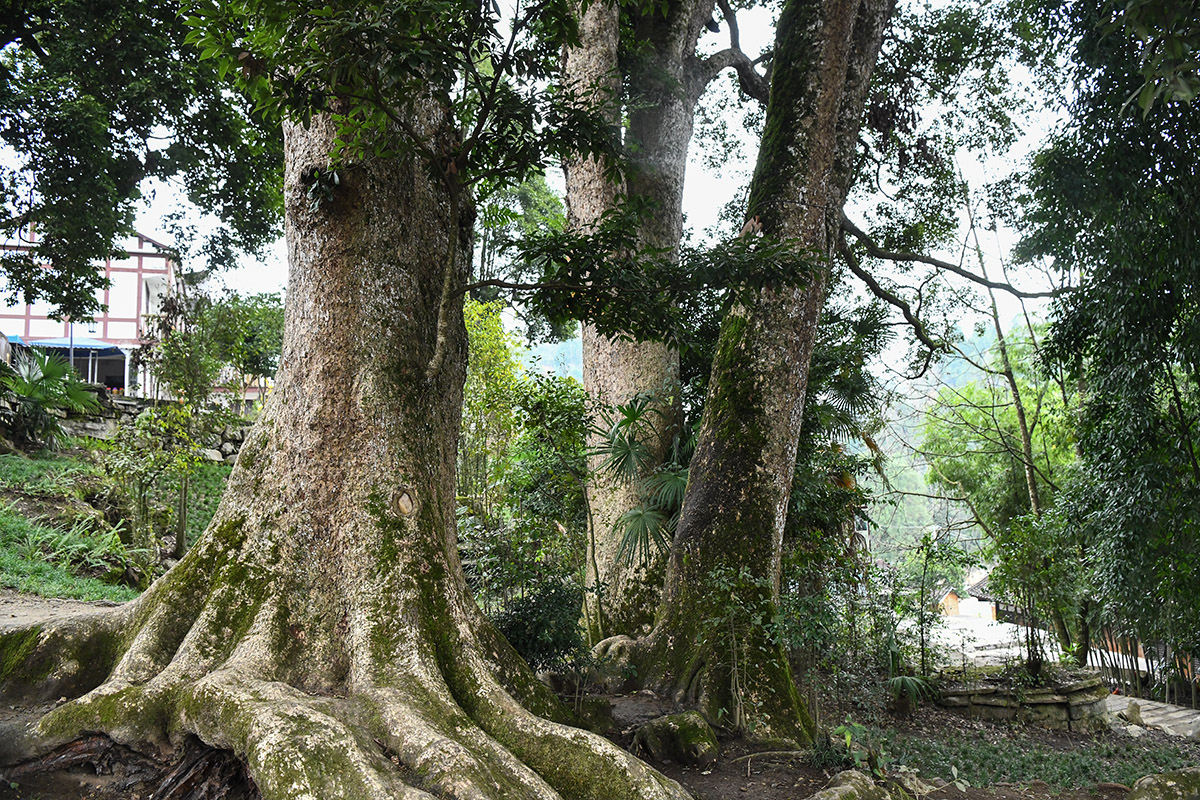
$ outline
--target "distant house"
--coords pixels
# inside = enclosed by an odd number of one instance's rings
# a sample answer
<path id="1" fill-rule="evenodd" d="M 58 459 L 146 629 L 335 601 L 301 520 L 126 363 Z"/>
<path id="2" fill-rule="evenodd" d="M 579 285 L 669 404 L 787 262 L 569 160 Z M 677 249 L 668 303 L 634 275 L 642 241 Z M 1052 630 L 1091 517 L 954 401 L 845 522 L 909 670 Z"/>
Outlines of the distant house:
<path id="1" fill-rule="evenodd" d="M 945 591 L 938 602 L 938 608 L 940 613 L 944 616 L 960 616 L 960 597 L 958 592 L 952 588 Z"/>
<path id="2" fill-rule="evenodd" d="M 174 285 L 176 264 L 167 246 L 139 233 L 122 243 L 124 258 L 111 258 L 98 265 L 110 282 L 109 288 L 97 290 L 96 299 L 105 307 L 94 320 L 65 322 L 49 318 L 51 307 L 46 302 L 0 306 L 0 330 L 10 342 L 49 349 L 73 360 L 76 370 L 85 380 L 103 385 L 115 393 L 127 393 L 133 385 L 147 386 L 148 375 L 130 375 L 130 353 L 144 342 L 146 317 L 161 313 L 163 301 Z M 19 241 L 0 244 L 2 250 L 30 251 L 36 242 L 36 234 L 27 234 Z"/>
<path id="3" fill-rule="evenodd" d="M 991 620 L 997 619 L 997 604 L 993 598 L 986 594 L 987 586 L 987 581 L 986 577 L 968 587 L 965 593 L 953 588 L 945 590 L 938 602 L 938 610 L 944 616 L 957 616 Z"/>

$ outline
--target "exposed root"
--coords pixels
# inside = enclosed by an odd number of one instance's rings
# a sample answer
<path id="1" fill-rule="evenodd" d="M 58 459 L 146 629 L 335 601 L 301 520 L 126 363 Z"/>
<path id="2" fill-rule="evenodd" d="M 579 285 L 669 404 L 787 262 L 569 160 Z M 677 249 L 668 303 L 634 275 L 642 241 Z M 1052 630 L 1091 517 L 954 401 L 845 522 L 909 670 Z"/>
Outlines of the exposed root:
<path id="1" fill-rule="evenodd" d="M 356 716 L 350 703 L 340 699 L 308 696 L 283 684 L 248 680 L 226 670 L 208 676 L 191 688 L 181 706 L 180 723 L 204 740 L 242 755 L 264 798 L 296 800 L 335 800 L 339 798 L 394 798 L 398 800 L 430 800 L 431 795 L 407 785 L 400 773 L 370 737 L 365 725 L 348 723 Z"/>
<path id="2" fill-rule="evenodd" d="M 35 796 L 83 796 L 119 800 L 133 796 L 147 797 L 151 800 L 261 800 L 257 788 L 246 773 L 244 766 L 231 752 L 212 749 L 193 739 L 186 743 L 174 763 L 163 763 L 118 744 L 105 735 L 88 735 L 42 756 L 4 771 L 3 778 Z"/>
<path id="3" fill-rule="evenodd" d="M 4 760 L 34 758 L 28 769 L 54 769 L 99 759 L 98 752 L 120 747 L 149 763 L 176 764 L 164 782 L 161 797 L 208 796 L 188 793 L 211 779 L 212 770 L 178 760 L 181 749 L 193 736 L 216 750 L 236 753 L 267 800 L 325 800 L 329 798 L 420 800 L 437 796 L 459 800 L 553 800 L 560 798 L 679 800 L 687 796 L 681 788 L 611 743 L 588 732 L 543 719 L 528 712 L 493 676 L 492 666 L 481 658 L 467 659 L 452 671 L 460 676 L 447 684 L 440 671 L 411 681 L 403 689 L 366 686 L 343 697 L 308 694 L 286 684 L 249 677 L 245 667 L 263 665 L 244 653 L 259 653 L 256 621 L 220 667 L 194 678 L 194 652 L 205 649 L 196 639 L 206 626 L 198 623 L 181 641 L 169 663 L 142 654 L 163 654 L 164 629 L 151 614 L 142 628 L 129 637 L 130 644 L 108 680 L 79 697 L 54 709 L 12 739 Z M 265 608 L 254 615 L 257 621 L 270 615 Z M 146 679 L 135 684 L 128 676 Z"/>
<path id="4" fill-rule="evenodd" d="M 613 668 L 634 676 L 633 685 L 653 691 L 681 708 L 698 709 L 710 724 L 716 726 L 723 715 L 718 712 L 739 703 L 756 708 L 752 729 L 734 729 L 734 733 L 767 742 L 779 743 L 790 742 L 800 747 L 811 742 L 812 721 L 794 685 L 785 655 L 779 650 L 776 658 L 764 657 L 753 669 L 739 672 L 741 696 L 735 696 L 727 669 L 714 668 L 713 653 L 699 648 L 676 649 L 660 628 L 639 639 L 615 635 L 600 642 L 592 651 L 594 657 L 606 659 Z"/>

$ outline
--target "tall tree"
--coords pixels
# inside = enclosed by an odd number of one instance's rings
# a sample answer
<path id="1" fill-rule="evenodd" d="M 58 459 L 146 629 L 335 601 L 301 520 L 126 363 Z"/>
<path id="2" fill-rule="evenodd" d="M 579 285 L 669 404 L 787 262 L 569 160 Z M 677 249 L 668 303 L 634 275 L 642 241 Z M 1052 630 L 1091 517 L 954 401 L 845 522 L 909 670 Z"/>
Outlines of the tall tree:
<path id="1" fill-rule="evenodd" d="M 817 322 L 823 302 L 828 259 L 835 251 L 841 211 L 853 174 L 858 135 L 869 83 L 891 6 L 886 0 L 788 0 L 780 14 L 773 59 L 774 66 L 765 130 L 751 191 L 745 235 L 788 241 L 807 254 L 811 269 L 805 285 L 766 290 L 731 307 L 723 320 L 700 432 L 655 629 L 641 646 L 653 656 L 642 661 L 655 683 L 698 704 L 712 716 L 744 709 L 760 733 L 809 741 L 813 724 L 797 694 L 784 653 L 764 625 L 752 626 L 739 636 L 701 636 L 705 620 L 720 619 L 731 588 L 720 575 L 744 576 L 739 604 L 751 606 L 759 620 L 771 620 L 778 601 L 783 531 Z"/>
<path id="2" fill-rule="evenodd" d="M 627 111 L 625 173 L 619 184 L 593 179 L 586 163 L 567 164 L 567 192 L 572 224 L 585 228 L 610 213 L 626 195 L 649 207 L 639 220 L 636 245 L 678 260 L 683 228 L 682 206 L 685 174 L 697 105 L 712 80 L 725 69 L 736 67 L 744 90 L 765 103 L 767 83 L 741 49 L 733 7 L 720 3 L 730 34 L 729 47 L 707 56 L 697 51 L 701 35 L 718 27 L 713 20 L 716 0 L 673 0 L 664 5 L 630 4 L 588 10 L 583 18 L 603 25 L 606 34 L 581 36 L 580 46 L 569 49 L 564 81 L 579 88 L 605 87 L 611 109 Z M 592 476 L 588 491 L 592 517 L 587 564 L 587 584 L 598 596 L 584 615 L 592 636 L 641 633 L 650 628 L 659 596 L 664 564 L 661 554 L 631 563 L 620 557 L 624 533 L 618 519 L 640 503 L 636 483 L 602 469 L 599 455 L 592 460 Z M 584 386 L 595 400 L 609 406 L 624 404 L 640 396 L 652 398 L 644 439 L 648 468 L 665 463 L 682 432 L 679 353 L 671 344 L 654 341 L 634 341 L 605 335 L 587 324 L 582 331 Z"/>
<path id="3" fill-rule="evenodd" d="M 1064 273 L 1078 276 L 1079 288 L 1055 301 L 1048 350 L 1054 361 L 1079 381 L 1082 411 L 1079 428 L 1081 479 L 1063 501 L 1088 542 L 1100 609 L 1120 612 L 1104 622 L 1168 644 L 1174 651 L 1193 651 L 1198 644 L 1195 597 L 1200 554 L 1194 521 L 1200 466 L 1195 398 L 1200 391 L 1200 342 L 1196 328 L 1200 258 L 1196 199 L 1200 194 L 1200 118 L 1193 107 L 1170 99 L 1195 80 L 1195 68 L 1176 62 L 1181 71 L 1170 80 L 1153 80 L 1159 68 L 1144 58 L 1159 46 L 1160 66 L 1170 67 L 1174 55 L 1186 51 L 1165 43 L 1195 35 L 1194 15 L 1139 2 L 1128 6 L 1133 29 L 1123 29 L 1106 3 L 1086 2 L 1073 5 L 1064 21 L 1076 44 L 1072 57 L 1077 94 L 1068 120 L 1036 158 L 1029 177 L 1023 250 L 1031 258 L 1044 258 Z"/>
<path id="4" fill-rule="evenodd" d="M 214 521 L 188 556 L 135 602 L 103 616 L 5 634 L 5 691 L 73 698 L 4 741 L 3 761 L 46 751 L 95 730 L 152 752 L 191 736 L 241 757 L 267 800 L 301 797 L 684 798 L 684 790 L 604 739 L 561 724 L 558 704 L 485 619 L 467 592 L 455 544 L 454 469 L 466 355 L 461 300 L 469 272 L 472 182 L 488 169 L 516 174 L 539 161 L 547 143 L 533 123 L 545 109 L 539 86 L 572 29 L 564 6 L 547 2 L 523 13 L 507 40 L 498 39 L 491 5 L 440 1 L 421 4 L 204 6 L 202 43 L 240 61 L 257 96 L 300 119 L 285 125 L 285 202 L 290 270 L 284 347 L 277 387 L 244 446 Z M 477 73 L 481 46 L 491 53 L 490 70 Z"/>
<path id="5" fill-rule="evenodd" d="M 0 167 L 0 237 L 35 242 L 30 252 L 3 252 L 0 263 L 9 296 L 27 302 L 46 301 L 67 317 L 86 318 L 99 308 L 96 291 L 105 281 L 94 262 L 109 256 L 132 230 L 134 208 L 149 178 L 181 182 L 191 203 L 216 215 L 223 224 L 202 245 L 210 264 L 228 264 L 237 250 L 256 252 L 278 237 L 280 149 L 277 124 L 267 123 L 244 98 L 227 89 L 214 62 L 205 62 L 183 42 L 188 31 L 180 16 L 178 3 L 155 0 L 41 0 L 6 4 L 0 30 L 0 139 L 13 157 Z"/>

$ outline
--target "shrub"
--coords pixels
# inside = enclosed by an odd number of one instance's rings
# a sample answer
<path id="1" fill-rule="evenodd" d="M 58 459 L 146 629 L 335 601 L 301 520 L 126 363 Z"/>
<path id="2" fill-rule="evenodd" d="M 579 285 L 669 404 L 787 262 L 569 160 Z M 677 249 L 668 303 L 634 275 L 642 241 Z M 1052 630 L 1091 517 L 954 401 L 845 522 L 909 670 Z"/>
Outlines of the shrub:
<path id="1" fill-rule="evenodd" d="M 40 446 L 55 448 L 64 434 L 54 411 L 94 412 L 99 406 L 96 396 L 89 391 L 64 358 L 35 349 L 18 354 L 11 368 L 7 368 L 0 381 L 14 408 L 11 423 L 11 431 L 18 445 L 28 449 Z"/>
<path id="2" fill-rule="evenodd" d="M 535 671 L 564 665 L 584 647 L 579 625 L 579 616 L 582 603 L 582 591 L 576 583 L 555 578 L 538 579 L 519 597 L 493 617 L 493 623 Z"/>

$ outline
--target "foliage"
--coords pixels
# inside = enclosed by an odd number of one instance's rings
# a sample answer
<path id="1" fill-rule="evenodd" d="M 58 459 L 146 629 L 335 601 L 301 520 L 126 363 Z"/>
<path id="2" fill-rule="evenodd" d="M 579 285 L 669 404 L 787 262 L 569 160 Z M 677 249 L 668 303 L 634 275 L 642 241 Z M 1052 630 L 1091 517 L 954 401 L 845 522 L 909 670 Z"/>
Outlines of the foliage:
<path id="1" fill-rule="evenodd" d="M 178 493 L 176 503 L 175 558 L 182 558 L 187 548 L 189 480 L 202 460 L 203 443 L 236 419 L 232 413 L 209 403 L 220 374 L 230 366 L 237 371 L 244 367 L 267 369 L 278 355 L 274 348 L 281 340 L 282 313 L 277 296 L 263 295 L 246 303 L 233 294 L 217 304 L 201 293 L 191 297 L 183 289 L 167 297 L 149 339 L 138 351 L 140 361 L 148 365 L 159 386 L 168 390 L 179 402 L 156 409 L 150 437 L 158 436 L 157 443 L 125 441 L 132 451 L 166 449 L 155 456 L 167 459 L 166 473 L 175 476 Z M 141 494 L 158 481 L 159 469 L 148 485 L 136 480 Z M 236 372 L 236 386 L 240 392 L 246 373 Z M 142 508 L 141 499 L 134 504 Z"/>
<path id="2" fill-rule="evenodd" d="M 507 243 L 529 236 L 564 231 L 566 224 L 563 200 L 548 186 L 544 173 L 534 173 L 515 186 L 504 183 L 497 190 L 483 192 L 486 200 L 479 209 L 476 234 L 478 255 L 473 280 L 480 282 L 502 279 L 511 282 L 534 281 L 537 277 L 530 263 L 508 257 Z M 575 329 L 574 322 L 556 324 L 528 309 L 523 309 L 520 318 L 525 327 L 525 336 L 529 343 L 567 339 Z M 482 286 L 471 292 L 475 300 L 490 301 L 501 299 L 501 290 L 494 286 Z"/>
<path id="3" fill-rule="evenodd" d="M 101 464 L 117 492 L 123 496 L 123 504 L 129 511 L 130 537 L 135 548 L 148 555 L 139 566 L 139 577 L 144 589 L 160 570 L 158 551 L 164 526 L 159 507 L 153 503 L 153 493 L 166 476 L 172 476 L 181 484 L 200 464 L 201 441 L 195 437 L 204 434 L 203 424 L 195 419 L 191 409 L 181 404 L 165 403 L 146 410 L 131 423 L 121 425 L 111 443 L 102 453 Z M 184 506 L 176 518 L 176 536 L 182 530 L 186 536 L 188 507 Z M 188 498 L 181 494 L 176 496 L 185 504 Z"/>
<path id="4" fill-rule="evenodd" d="M 753 731 L 759 721 L 759 709 L 755 706 L 756 698 L 747 691 L 749 665 L 773 657 L 773 650 L 769 645 L 775 638 L 776 615 L 771 602 L 772 588 L 766 578 L 755 576 L 746 566 L 735 571 L 730 565 L 720 565 L 706 576 L 710 597 L 720 598 L 715 606 L 708 609 L 700 624 L 697 644 L 708 648 L 710 652 L 727 653 L 730 661 L 726 666 L 730 675 L 729 697 L 733 707 L 721 709 L 728 718 L 728 724 L 739 734 Z M 750 648 L 757 648 L 760 652 L 752 653 Z"/>
<path id="5" fill-rule="evenodd" d="M 1079 34 L 1072 58 L 1078 90 L 1067 122 L 1035 159 L 1022 200 L 1023 256 L 1077 277 L 1079 288 L 1056 300 L 1046 360 L 1082 390 L 1077 429 L 1081 463 L 1059 501 L 1063 508 L 1057 529 L 1037 532 L 1062 539 L 1074 533 L 1082 545 L 1095 626 L 1165 644 L 1172 652 L 1196 652 L 1200 627 L 1192 600 L 1200 589 L 1200 537 L 1195 528 L 1200 471 L 1195 433 L 1200 345 L 1195 326 L 1200 255 L 1195 199 L 1200 191 L 1200 119 L 1189 106 L 1169 100 L 1171 81 L 1147 83 L 1146 67 L 1157 73 L 1156 54 L 1175 59 L 1166 42 L 1187 31 L 1172 24 L 1170 9 L 1153 10 L 1139 2 L 1126 6 L 1136 37 L 1128 35 L 1108 4 L 1095 0 L 1071 5 L 1068 23 Z M 1161 11 L 1165 28 L 1137 30 Z M 1142 112 L 1128 101 L 1138 96 Z"/>
<path id="6" fill-rule="evenodd" d="M 312 1 L 281 7 L 270 4 L 226 4 L 196 0 L 185 5 L 194 31 L 189 40 L 201 49 L 202 59 L 212 59 L 222 75 L 231 75 L 265 115 L 307 121 L 313 114 L 330 111 L 340 131 L 333 173 L 343 156 L 417 154 L 452 191 L 471 185 L 496 187 L 538 171 L 549 156 L 600 150 L 613 134 L 565 93 L 544 91 L 544 84 L 556 71 L 561 47 L 578 36 L 571 4 L 554 0 L 519 9 L 507 26 L 501 23 L 499 6 L 454 0 L 423 0 L 411 4 L 369 3 L 335 7 Z M 436 126 L 415 125 L 411 114 L 427 100 L 446 111 L 448 128 L 462 133 L 452 139 Z M 351 100 L 349 112 L 342 111 L 337 100 Z"/>
<path id="7" fill-rule="evenodd" d="M 1107 736 L 1090 739 L 1073 737 L 1069 749 L 1057 749 L 1047 746 L 1039 737 L 1020 728 L 1007 729 L 1000 738 L 994 730 L 966 731 L 956 728 L 952 734 L 939 735 L 936 731 L 925 732 L 920 736 L 889 731 L 883 734 L 896 763 L 919 770 L 920 775 L 948 779 L 954 776 L 974 786 L 989 786 L 1003 783 L 1022 784 L 1037 780 L 1046 782 L 1055 789 L 1070 789 L 1102 783 L 1130 785 L 1142 776 L 1194 764 L 1194 759 L 1186 748 L 1174 743 L 1148 744 L 1144 741 Z"/>
<path id="8" fill-rule="evenodd" d="M 203 313 L 203 325 L 211 331 L 216 358 L 232 371 L 234 388 L 240 396 L 245 390 L 245 378 L 250 377 L 258 384 L 261 393 L 266 381 L 274 377 L 281 353 L 284 321 L 283 303 L 279 293 L 262 293 L 245 296 L 230 291 L 224 296 L 206 303 Z"/>
<path id="9" fill-rule="evenodd" d="M 929 482 L 956 497 L 966 497 L 981 525 L 994 535 L 1001 535 L 1016 519 L 1031 512 L 1023 452 L 1014 401 L 994 348 L 983 368 L 990 371 L 962 386 L 944 386 L 926 413 L 922 433 L 922 449 L 930 465 Z M 1040 371 L 1030 337 L 1009 334 L 1007 347 L 1031 433 L 1039 492 L 1044 506 L 1051 506 L 1064 469 L 1075 460 L 1074 406 L 1078 400 L 1065 382 L 1058 384 Z"/>
<path id="10" fill-rule="evenodd" d="M 661 553 L 669 547 L 681 511 L 688 473 L 687 464 L 694 448 L 694 430 L 683 436 L 678 430 L 674 432 L 672 448 L 664 462 L 655 464 L 647 441 L 656 438 L 667 414 L 662 410 L 673 405 L 670 401 L 648 393 L 640 393 L 626 402 L 600 412 L 600 421 L 592 428 L 597 443 L 592 452 L 599 460 L 598 471 L 609 473 L 621 483 L 635 485 L 639 503 L 622 513 L 613 524 L 622 534 L 616 557 L 628 564 L 648 564 L 655 553 Z"/>
<path id="11" fill-rule="evenodd" d="M 526 587 L 521 595 L 501 611 L 491 617 L 497 628 L 535 670 L 561 668 L 584 649 L 578 618 L 582 600 L 582 591 L 576 583 L 555 577 L 537 579 Z"/>
<path id="12" fill-rule="evenodd" d="M 86 504 L 85 499 L 104 500 L 91 497 L 97 470 L 92 464 L 70 457 L 43 451 L 30 457 L 0 456 L 0 490 L 20 499 L 20 506 L 14 502 L 0 503 L 0 584 L 8 588 L 51 596 L 124 600 L 137 594 L 124 585 L 127 569 L 139 556 L 122 542 L 123 524 L 110 525 L 101 511 Z M 23 509 L 31 506 L 47 510 L 41 515 Z"/>
<path id="13" fill-rule="evenodd" d="M 493 516 L 501 501 L 500 493 L 506 472 L 511 465 L 508 453 L 519 430 L 519 420 L 516 402 L 523 371 L 520 362 L 520 344 L 504 330 L 501 303 L 482 303 L 466 298 L 463 311 L 469 340 L 467 377 L 465 383 L 458 459 L 457 492 L 461 497 L 470 498 L 474 513 L 486 520 Z"/>
<path id="14" fill-rule="evenodd" d="M 606 212 L 589 230 L 527 236 L 511 244 L 521 260 L 540 267 L 539 284 L 520 287 L 540 290 L 529 301 L 530 308 L 555 324 L 568 320 L 588 320 L 601 334 L 622 339 L 663 341 L 684 348 L 698 345 L 691 335 L 694 329 L 689 312 L 697 295 L 704 297 L 721 290 L 722 309 L 756 296 L 765 288 L 780 288 L 808 284 L 814 270 L 825 261 L 798 241 L 752 236 L 736 237 L 710 248 L 684 248 L 678 259 L 671 250 L 645 249 L 640 242 L 641 219 L 656 211 L 648 202 L 632 198 Z"/>
<path id="15" fill-rule="evenodd" d="M 60 356 L 36 348 L 18 353 L 11 368 L 5 365 L 0 373 L 0 385 L 14 406 L 10 427 L 16 442 L 27 448 L 42 446 L 55 447 L 63 436 L 63 431 L 54 412 L 68 411 L 81 413 L 98 410 L 99 405 L 96 396 L 84 385 L 68 362 Z"/>
<path id="16" fill-rule="evenodd" d="M 1080 657 L 1086 657 L 1088 623 L 1079 616 L 1089 589 L 1083 558 L 1085 542 L 1057 504 L 1062 489 L 1078 480 L 1075 421 L 1078 396 L 1064 376 L 1038 364 L 1033 330 L 1025 335 L 1008 334 L 993 346 L 986 360 L 974 363 L 981 376 L 963 386 L 943 388 L 925 414 L 922 449 L 930 466 L 928 482 L 966 504 L 988 540 L 981 554 L 996 565 L 989 576 L 989 589 L 1020 607 L 1027 615 L 1055 626 L 1063 649 L 1081 647 Z M 1017 387 L 1034 459 L 1032 470 L 1040 504 L 1033 508 L 1020 421 L 1007 370 Z M 1031 668 L 1037 669 L 1043 658 L 1039 641 L 1029 640 L 1027 654 Z"/>
<path id="17" fill-rule="evenodd" d="M 586 517 L 583 483 L 585 475 L 586 396 L 576 380 L 526 371 L 520 364 L 520 344 L 504 330 L 500 302 L 482 303 L 467 299 L 463 306 L 471 345 L 460 438 L 458 483 L 460 547 L 469 584 L 483 608 L 496 613 L 521 597 L 523 588 L 537 581 L 566 578 L 580 570 Z"/>
<path id="18" fill-rule="evenodd" d="M 244 100 L 223 89 L 215 68 L 183 44 L 187 31 L 176 4 L 154 0 L 47 0 L 35 3 L 10 4 L 0 35 L 0 141 L 12 156 L 0 169 L 0 238 L 16 240 L 36 231 L 30 252 L 6 251 L 0 255 L 9 300 L 46 301 L 66 318 L 88 319 L 99 307 L 104 278 L 94 262 L 113 254 L 121 239 L 132 232 L 133 210 L 148 179 L 180 181 L 191 203 L 215 214 L 223 223 L 204 245 L 210 265 L 229 264 L 236 249 L 258 252 L 278 236 L 281 148 L 278 126 L 264 124 Z"/>
<path id="19" fill-rule="evenodd" d="M 189 479 L 190 485 L 187 497 L 187 506 L 185 518 L 185 534 L 189 542 L 197 541 L 214 515 L 222 497 L 232 467 L 225 463 L 202 460 L 195 464 Z M 178 472 L 166 472 L 151 490 L 150 495 L 151 503 L 161 508 L 174 507 L 171 527 L 177 530 L 178 514 L 177 504 L 181 477 Z"/>
<path id="20" fill-rule="evenodd" d="M 867 769 L 875 776 L 881 778 L 885 776 L 892 759 L 885 750 L 885 741 L 876 738 L 868 728 L 847 716 L 844 722 L 833 730 L 834 736 L 839 738 L 846 754 L 856 768 Z"/>
<path id="21" fill-rule="evenodd" d="M 69 564 L 64 564 L 60 558 L 47 559 L 47 550 L 53 553 L 53 545 L 49 543 L 61 537 L 62 533 L 34 526 L 23 517 L 0 509 L 0 584 L 9 589 L 51 597 L 61 597 L 85 600 L 111 600 L 120 602 L 131 599 L 138 594 L 135 590 L 90 576 L 78 574 Z"/>
<path id="22" fill-rule="evenodd" d="M 1123 35 L 1135 43 L 1140 73 L 1145 82 L 1136 95 L 1138 107 L 1148 115 L 1157 101 L 1190 103 L 1200 91 L 1200 65 L 1197 61 L 1200 49 L 1200 28 L 1194 3 L 1163 3 L 1152 0 L 1128 0 L 1122 4 L 1112 4 L 1116 19 L 1104 29 L 1109 36 Z"/>

